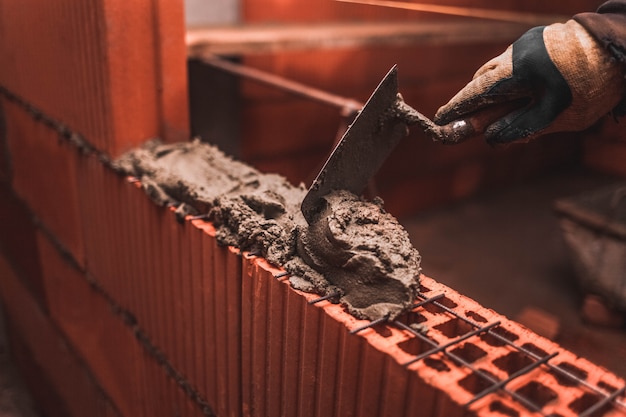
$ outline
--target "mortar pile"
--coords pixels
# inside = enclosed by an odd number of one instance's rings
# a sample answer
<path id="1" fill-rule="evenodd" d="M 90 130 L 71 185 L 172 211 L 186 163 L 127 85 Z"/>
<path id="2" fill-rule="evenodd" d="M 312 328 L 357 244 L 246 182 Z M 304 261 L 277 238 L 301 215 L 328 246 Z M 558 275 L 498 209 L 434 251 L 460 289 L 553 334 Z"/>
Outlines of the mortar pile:
<path id="1" fill-rule="evenodd" d="M 275 265 L 282 267 L 291 274 L 290 282 L 297 289 L 331 296 L 358 318 L 373 320 L 385 317 L 391 319 L 411 308 L 419 288 L 420 256 L 411 244 L 407 233 L 394 217 L 385 212 L 379 199 L 370 202 L 345 191 L 334 192 L 326 196 L 326 209 L 318 224 L 309 227 L 300 210 L 300 205 L 306 191 L 303 185 L 296 187 L 277 174 L 264 174 L 249 166 L 226 156 L 215 147 L 198 141 L 170 144 L 151 141 L 140 148 L 130 151 L 113 164 L 120 173 L 138 178 L 147 194 L 159 205 L 175 205 L 181 219 L 188 215 L 203 215 L 216 226 L 218 242 L 259 254 Z"/>

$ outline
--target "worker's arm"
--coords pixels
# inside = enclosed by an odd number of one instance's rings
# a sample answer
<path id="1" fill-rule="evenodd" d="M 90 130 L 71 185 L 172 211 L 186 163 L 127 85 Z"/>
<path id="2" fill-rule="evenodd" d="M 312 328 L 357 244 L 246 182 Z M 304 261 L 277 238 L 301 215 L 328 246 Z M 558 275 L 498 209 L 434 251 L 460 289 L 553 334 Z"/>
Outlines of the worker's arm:
<path id="1" fill-rule="evenodd" d="M 622 62 L 626 62 L 626 0 L 612 0 L 605 3 L 598 9 L 597 13 L 582 13 L 574 16 L 573 19 L 579 23 L 589 31 L 596 40 L 618 60 Z"/>
<path id="2" fill-rule="evenodd" d="M 442 125 L 464 118 L 476 112 L 492 109 L 496 112 L 499 104 L 518 100 L 520 104 L 519 109 L 499 118 L 485 130 L 485 137 L 489 143 L 507 143 L 519 140 L 527 140 L 550 132 L 583 130 L 608 113 L 616 109 L 625 96 L 626 86 L 624 78 L 626 71 L 626 1 L 613 0 L 602 5 L 596 13 L 585 13 L 577 15 L 566 23 L 534 28 L 522 36 L 501 55 L 488 62 L 479 69 L 471 82 L 460 91 L 435 114 L 435 122 Z"/>

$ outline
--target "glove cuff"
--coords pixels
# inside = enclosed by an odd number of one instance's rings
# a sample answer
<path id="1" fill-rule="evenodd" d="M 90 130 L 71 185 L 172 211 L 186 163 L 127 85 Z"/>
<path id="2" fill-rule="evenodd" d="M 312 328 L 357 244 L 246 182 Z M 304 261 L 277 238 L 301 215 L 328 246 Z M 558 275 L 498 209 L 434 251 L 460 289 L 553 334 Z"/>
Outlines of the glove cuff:
<path id="1" fill-rule="evenodd" d="M 551 59 L 555 64 L 570 87 L 572 94 L 572 103 L 568 111 L 558 118 L 556 125 L 562 126 L 570 126 L 576 129 L 584 129 L 615 108 L 624 96 L 624 88 L 625 84 L 621 66 L 585 28 L 573 19 L 563 24 L 554 24 L 545 28 L 543 36 L 547 51 Z"/>

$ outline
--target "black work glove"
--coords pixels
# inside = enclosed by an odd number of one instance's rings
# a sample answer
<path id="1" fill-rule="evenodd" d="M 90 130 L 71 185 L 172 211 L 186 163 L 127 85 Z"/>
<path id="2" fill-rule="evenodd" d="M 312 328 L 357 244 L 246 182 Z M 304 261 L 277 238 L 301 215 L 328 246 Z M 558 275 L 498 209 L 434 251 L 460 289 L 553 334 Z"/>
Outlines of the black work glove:
<path id="1" fill-rule="evenodd" d="M 522 139 L 528 140 L 550 132 L 583 130 L 608 113 L 618 104 L 624 94 L 624 80 L 620 66 L 579 23 L 571 20 L 565 23 L 530 29 L 501 55 L 488 62 L 477 71 L 473 79 L 445 105 L 439 109 L 434 119 L 437 124 L 444 125 L 478 111 L 491 108 L 495 110 L 498 103 L 521 100 L 520 108 L 498 119 L 485 130 L 485 137 L 490 144 L 511 142 Z"/>

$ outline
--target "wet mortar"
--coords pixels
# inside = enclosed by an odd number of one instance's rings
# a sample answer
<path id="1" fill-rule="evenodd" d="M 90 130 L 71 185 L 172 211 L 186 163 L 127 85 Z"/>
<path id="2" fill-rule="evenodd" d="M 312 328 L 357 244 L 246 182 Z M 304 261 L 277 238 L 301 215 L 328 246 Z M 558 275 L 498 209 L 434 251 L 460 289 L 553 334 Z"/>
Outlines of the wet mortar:
<path id="1" fill-rule="evenodd" d="M 188 215 L 203 215 L 215 225 L 217 242 L 258 254 L 289 272 L 291 285 L 298 290 L 334 296 L 332 300 L 340 303 L 357 318 L 373 320 L 385 317 L 393 319 L 412 306 L 419 288 L 420 255 L 410 242 L 408 234 L 392 215 L 386 213 L 381 200 L 368 201 L 346 191 L 335 191 L 325 197 L 325 206 L 315 222 L 308 225 L 300 210 L 300 205 L 307 191 L 303 185 L 295 186 L 279 175 L 262 173 L 246 164 L 232 159 L 213 146 L 197 141 L 169 144 L 152 141 L 124 155 L 112 164 L 118 172 L 138 178 L 147 194 L 158 205 L 175 205 L 180 219 Z"/>

